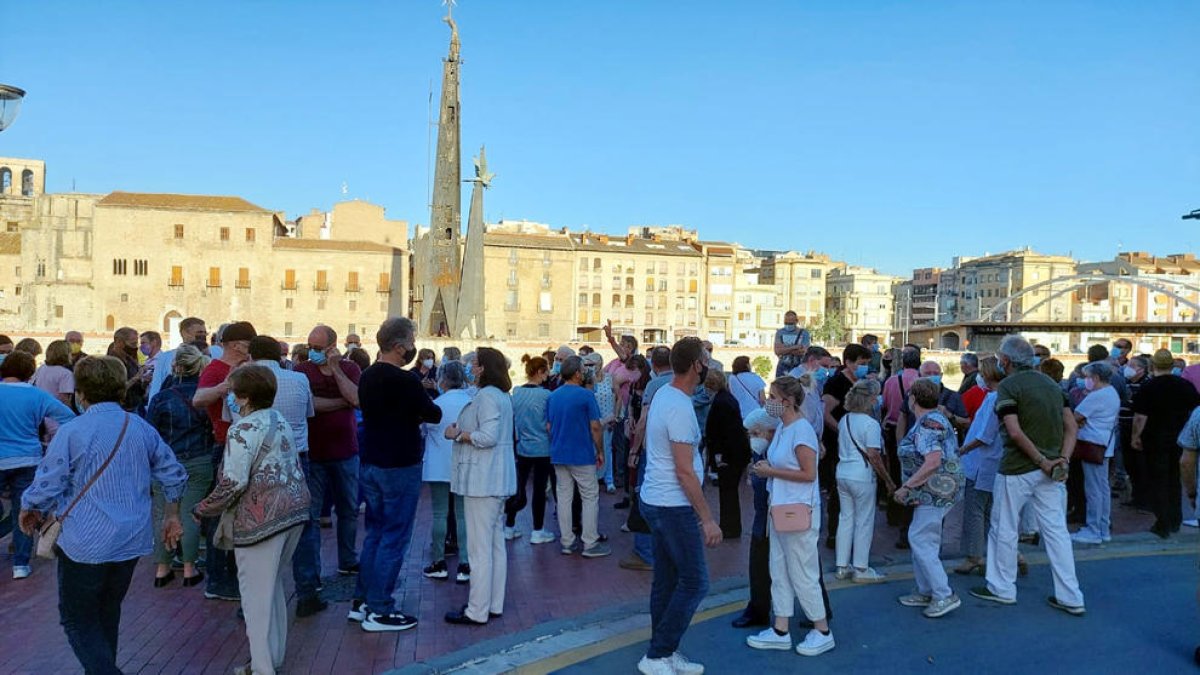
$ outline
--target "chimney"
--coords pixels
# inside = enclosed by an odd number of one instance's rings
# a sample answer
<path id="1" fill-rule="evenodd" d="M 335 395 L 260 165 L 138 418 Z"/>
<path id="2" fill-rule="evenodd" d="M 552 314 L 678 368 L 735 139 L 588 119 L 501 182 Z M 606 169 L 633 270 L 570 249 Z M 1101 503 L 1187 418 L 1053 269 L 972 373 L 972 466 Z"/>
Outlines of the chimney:
<path id="1" fill-rule="evenodd" d="M 626 237 L 626 244 L 627 246 L 632 245 L 633 242 L 635 237 L 633 234 L 627 234 Z"/>
<path id="2" fill-rule="evenodd" d="M 609 236 L 605 234 L 601 234 L 597 236 L 601 244 L 607 245 L 609 241 Z"/>

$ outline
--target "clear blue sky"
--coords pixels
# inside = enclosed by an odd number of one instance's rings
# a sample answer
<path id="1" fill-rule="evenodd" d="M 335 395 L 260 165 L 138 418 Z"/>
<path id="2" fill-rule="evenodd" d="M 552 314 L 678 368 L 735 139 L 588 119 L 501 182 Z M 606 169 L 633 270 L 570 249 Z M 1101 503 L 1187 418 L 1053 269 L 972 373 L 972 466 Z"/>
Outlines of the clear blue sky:
<path id="1" fill-rule="evenodd" d="M 496 179 L 487 196 L 487 218 L 526 218 L 561 226 L 620 232 L 630 225 L 678 223 L 751 247 L 815 249 L 894 273 L 948 262 L 950 257 L 1024 246 L 1091 259 L 1110 258 L 1119 247 L 1164 253 L 1198 249 L 1200 224 L 1178 216 L 1200 206 L 1200 2 L 672 2 L 504 2 L 463 0 L 455 11 L 462 39 L 464 177 L 477 146 L 485 142 Z M 294 216 L 339 200 L 344 180 L 351 195 L 386 205 L 391 217 L 427 223 L 427 122 L 430 82 L 436 99 L 448 37 L 439 2 L 259 2 L 0 2 L 0 80 L 30 91 L 18 123 L 0 135 L 0 154 L 46 159 L 52 191 L 148 191 L 235 194 Z"/>

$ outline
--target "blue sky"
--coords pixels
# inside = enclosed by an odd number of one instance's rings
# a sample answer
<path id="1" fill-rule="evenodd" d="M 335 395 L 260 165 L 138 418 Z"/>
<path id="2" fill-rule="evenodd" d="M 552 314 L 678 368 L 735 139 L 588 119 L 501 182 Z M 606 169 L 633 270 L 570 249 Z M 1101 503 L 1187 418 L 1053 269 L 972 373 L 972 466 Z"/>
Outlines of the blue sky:
<path id="1" fill-rule="evenodd" d="M 1090 259 L 1110 258 L 1118 248 L 1168 253 L 1200 246 L 1200 223 L 1178 219 L 1200 203 L 1200 2 L 1090 2 L 567 2 L 462 0 L 455 11 L 462 39 L 464 177 L 478 145 L 486 143 L 494 180 L 485 215 L 621 233 L 628 225 L 679 223 L 750 247 L 822 250 L 842 259 L 902 274 L 916 266 L 946 265 L 955 254 L 979 254 L 1023 246 Z M 92 2 L 0 2 L 0 80 L 30 91 L 18 122 L 0 136 L 0 155 L 45 158 L 50 190 L 232 193 L 293 216 L 337 202 L 344 181 L 350 195 L 385 205 L 391 217 L 428 222 L 428 100 L 431 82 L 436 103 L 448 33 L 437 1 L 365 2 L 216 1 L 204 3 Z"/>

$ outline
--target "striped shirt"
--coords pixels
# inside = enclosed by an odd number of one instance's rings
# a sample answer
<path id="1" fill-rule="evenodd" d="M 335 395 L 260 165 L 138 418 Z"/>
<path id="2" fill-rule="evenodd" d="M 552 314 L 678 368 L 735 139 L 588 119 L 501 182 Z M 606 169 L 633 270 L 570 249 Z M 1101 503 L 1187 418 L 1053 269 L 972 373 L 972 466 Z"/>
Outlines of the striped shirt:
<path id="1" fill-rule="evenodd" d="M 271 409 L 278 411 L 288 423 L 293 433 L 296 451 L 301 454 L 309 451 L 309 419 L 315 416 L 314 399 L 309 380 L 305 375 L 287 370 L 282 368 L 276 360 L 256 360 L 251 365 L 264 367 L 272 371 L 276 378 L 277 390 Z M 242 419 L 242 415 L 233 413 L 225 405 L 221 418 L 235 424 Z"/>
<path id="2" fill-rule="evenodd" d="M 110 465 L 78 503 L 64 522 L 58 545 L 72 561 L 89 564 L 123 561 L 149 554 L 153 548 L 150 489 L 151 480 L 161 482 L 167 501 L 179 502 L 188 476 L 170 448 L 151 425 L 135 415 L 129 415 L 129 422 L 125 436 Z M 60 514 L 98 470 L 114 447 L 126 414 L 117 403 L 91 405 L 85 413 L 59 430 L 37 470 L 33 483 L 22 495 L 22 509 Z"/>

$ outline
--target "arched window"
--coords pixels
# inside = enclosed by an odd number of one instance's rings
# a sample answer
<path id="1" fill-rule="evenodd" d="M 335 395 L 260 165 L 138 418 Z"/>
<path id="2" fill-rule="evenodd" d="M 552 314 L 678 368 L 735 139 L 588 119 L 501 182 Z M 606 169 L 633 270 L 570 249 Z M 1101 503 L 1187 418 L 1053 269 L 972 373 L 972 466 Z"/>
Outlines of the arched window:
<path id="1" fill-rule="evenodd" d="M 115 319 L 113 315 L 108 315 L 105 321 L 106 331 L 115 331 Z"/>
<path id="2" fill-rule="evenodd" d="M 11 188 L 12 180 L 12 171 L 7 167 L 0 167 L 0 194 L 7 194 Z"/>
<path id="3" fill-rule="evenodd" d="M 34 175 L 32 170 L 26 169 L 22 172 L 21 191 L 22 196 L 31 197 L 34 195 Z"/>

